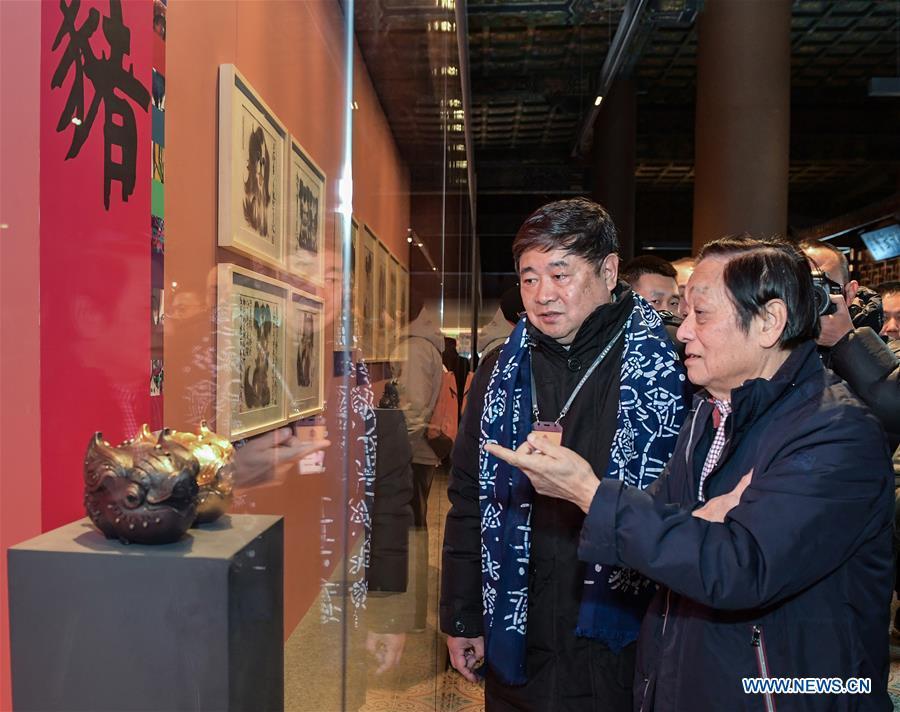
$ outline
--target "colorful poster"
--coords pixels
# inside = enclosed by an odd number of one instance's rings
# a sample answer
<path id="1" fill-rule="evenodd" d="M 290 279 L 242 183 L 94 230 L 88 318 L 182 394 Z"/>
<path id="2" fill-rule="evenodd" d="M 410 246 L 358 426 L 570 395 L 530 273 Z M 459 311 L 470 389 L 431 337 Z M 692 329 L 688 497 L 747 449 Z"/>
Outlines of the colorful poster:
<path id="1" fill-rule="evenodd" d="M 150 384 L 151 406 L 150 427 L 155 430 L 164 427 L 163 387 L 164 383 L 164 321 L 165 249 L 164 226 L 165 142 L 165 107 L 166 103 L 165 50 L 167 0 L 154 0 L 152 49 L 151 120 L 152 155 L 151 196 L 151 318 L 150 333 L 151 345 L 150 364 Z"/>

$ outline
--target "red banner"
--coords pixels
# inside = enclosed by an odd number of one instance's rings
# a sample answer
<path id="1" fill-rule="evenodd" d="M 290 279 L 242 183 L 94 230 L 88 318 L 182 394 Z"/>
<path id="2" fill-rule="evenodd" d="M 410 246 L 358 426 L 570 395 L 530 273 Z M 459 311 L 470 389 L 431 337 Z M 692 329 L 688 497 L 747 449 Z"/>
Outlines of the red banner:
<path id="1" fill-rule="evenodd" d="M 40 219 L 41 297 L 42 528 L 46 531 L 83 515 L 81 470 L 85 449 L 93 430 L 101 430 L 112 443 L 131 436 L 150 415 L 150 375 L 151 273 L 150 244 L 153 0 L 55 0 L 42 2 L 41 83 Z"/>

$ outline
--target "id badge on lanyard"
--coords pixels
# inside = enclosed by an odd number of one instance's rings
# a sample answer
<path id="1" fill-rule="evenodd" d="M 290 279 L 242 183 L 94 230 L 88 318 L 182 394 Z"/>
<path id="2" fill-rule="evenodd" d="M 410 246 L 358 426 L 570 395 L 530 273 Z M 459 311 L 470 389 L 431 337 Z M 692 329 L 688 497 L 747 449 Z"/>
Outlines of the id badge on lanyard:
<path id="1" fill-rule="evenodd" d="M 559 415 L 555 421 L 543 421 L 539 419 L 539 410 L 537 402 L 537 390 L 534 377 L 533 366 L 533 359 L 531 376 L 533 421 L 532 430 L 540 437 L 556 445 L 561 445 L 563 434 L 563 429 L 560 422 L 568 412 L 575 399 L 590 376 L 607 355 L 623 333 L 628 322 L 625 323 L 596 358 L 579 382 L 563 407 Z"/>
<path id="2" fill-rule="evenodd" d="M 533 423 L 532 427 L 532 431 L 536 433 L 540 438 L 546 440 L 555 445 L 560 446 L 562 441 L 563 431 L 562 426 L 558 423 L 550 421 L 538 421 Z"/>

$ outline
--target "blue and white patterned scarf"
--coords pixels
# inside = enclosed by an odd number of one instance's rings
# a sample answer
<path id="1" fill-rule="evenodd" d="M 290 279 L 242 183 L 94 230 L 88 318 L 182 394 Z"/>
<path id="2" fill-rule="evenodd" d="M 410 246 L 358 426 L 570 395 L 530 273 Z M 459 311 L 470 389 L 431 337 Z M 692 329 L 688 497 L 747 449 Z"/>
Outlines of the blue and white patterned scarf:
<path id="1" fill-rule="evenodd" d="M 481 522 L 483 602 L 486 660 L 499 679 L 506 684 L 523 684 L 527 681 L 525 653 L 533 489 L 527 477 L 520 470 L 485 452 L 484 445 L 493 441 L 509 448 L 518 448 L 532 428 L 531 359 L 524 317 L 506 342 L 490 379 L 481 424 L 479 469 Z M 662 321 L 650 305 L 635 293 L 633 310 L 628 318 L 621 365 L 617 424 L 604 477 L 644 489 L 658 478 L 672 454 L 684 414 L 684 374 Z M 592 565 L 586 568 L 576 635 L 602 640 L 614 653 L 635 640 L 653 587 L 648 580 L 630 569 Z"/>
<path id="2" fill-rule="evenodd" d="M 320 550 L 323 572 L 321 580 L 320 619 L 321 624 L 341 623 L 344 612 L 348 624 L 355 629 L 360 627 L 368 596 L 366 573 L 370 557 L 377 444 L 376 420 L 370 376 L 366 365 L 354 352 L 334 352 L 337 388 L 334 394 L 336 419 L 334 430 L 338 436 L 338 452 L 345 454 L 347 501 L 337 501 L 328 496 L 322 497 L 320 525 Z M 337 575 L 333 572 L 334 561 L 340 554 L 340 544 L 345 538 L 348 545 L 347 567 Z M 349 517 L 348 528 L 343 532 L 343 516 Z M 345 599 L 351 608 L 345 612 L 341 607 Z"/>

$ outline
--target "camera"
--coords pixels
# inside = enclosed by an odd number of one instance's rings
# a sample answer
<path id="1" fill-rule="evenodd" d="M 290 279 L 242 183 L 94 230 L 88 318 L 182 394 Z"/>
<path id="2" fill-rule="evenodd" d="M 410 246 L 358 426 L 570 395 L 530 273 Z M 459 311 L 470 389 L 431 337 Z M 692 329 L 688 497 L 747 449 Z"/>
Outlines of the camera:
<path id="1" fill-rule="evenodd" d="M 812 269 L 814 300 L 819 317 L 832 314 L 836 312 L 837 308 L 836 304 L 831 300 L 831 295 L 843 295 L 843 289 L 841 285 L 831 279 L 823 272 L 817 269 Z"/>

